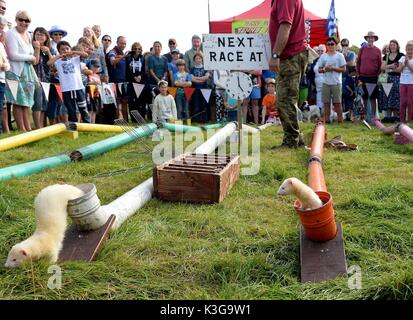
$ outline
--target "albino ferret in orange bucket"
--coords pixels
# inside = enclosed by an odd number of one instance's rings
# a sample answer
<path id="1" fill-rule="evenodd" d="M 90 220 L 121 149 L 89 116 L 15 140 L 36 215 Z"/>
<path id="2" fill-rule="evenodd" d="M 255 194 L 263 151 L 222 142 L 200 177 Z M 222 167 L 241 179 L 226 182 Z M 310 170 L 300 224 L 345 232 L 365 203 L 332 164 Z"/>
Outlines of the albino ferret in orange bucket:
<path id="1" fill-rule="evenodd" d="M 314 210 L 322 207 L 323 203 L 315 192 L 309 187 L 298 179 L 296 178 L 290 178 L 285 180 L 281 186 L 278 191 L 278 195 L 281 196 L 290 195 L 294 195 L 301 203 L 301 210 Z"/>

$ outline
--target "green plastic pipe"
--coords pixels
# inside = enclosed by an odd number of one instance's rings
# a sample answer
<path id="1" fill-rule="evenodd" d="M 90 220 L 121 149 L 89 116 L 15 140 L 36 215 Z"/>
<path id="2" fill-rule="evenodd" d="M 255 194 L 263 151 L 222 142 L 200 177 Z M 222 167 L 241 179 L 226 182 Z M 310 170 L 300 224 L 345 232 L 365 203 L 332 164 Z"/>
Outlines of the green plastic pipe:
<path id="1" fill-rule="evenodd" d="M 155 132 L 158 128 L 156 124 L 149 124 L 144 126 L 134 129 L 129 132 L 110 138 L 74 151 L 71 155 L 72 160 L 86 160 L 92 158 L 96 156 L 120 147 L 124 145 L 139 139 L 149 136 Z"/>
<path id="2" fill-rule="evenodd" d="M 198 127 L 185 125 L 181 125 L 169 123 L 164 123 L 163 122 L 162 127 L 172 132 L 181 132 L 185 133 L 190 132 L 197 132 L 204 131 L 212 129 L 218 129 L 222 127 L 223 125 L 221 123 L 203 126 Z"/>
<path id="3" fill-rule="evenodd" d="M 71 162 L 71 158 L 67 155 L 61 155 L 22 164 L 5 168 L 0 169 L 0 182 L 7 181 L 15 178 L 29 176 L 33 174 L 42 172 L 48 169 L 60 166 Z"/>

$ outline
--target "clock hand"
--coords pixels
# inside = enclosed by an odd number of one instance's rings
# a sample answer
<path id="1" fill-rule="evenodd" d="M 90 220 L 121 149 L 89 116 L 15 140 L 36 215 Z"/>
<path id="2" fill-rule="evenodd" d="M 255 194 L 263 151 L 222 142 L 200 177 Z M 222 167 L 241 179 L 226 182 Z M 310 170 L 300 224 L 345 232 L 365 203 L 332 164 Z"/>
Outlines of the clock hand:
<path id="1" fill-rule="evenodd" d="M 243 92 L 243 89 L 240 83 L 240 79 L 238 74 L 238 86 Z"/>

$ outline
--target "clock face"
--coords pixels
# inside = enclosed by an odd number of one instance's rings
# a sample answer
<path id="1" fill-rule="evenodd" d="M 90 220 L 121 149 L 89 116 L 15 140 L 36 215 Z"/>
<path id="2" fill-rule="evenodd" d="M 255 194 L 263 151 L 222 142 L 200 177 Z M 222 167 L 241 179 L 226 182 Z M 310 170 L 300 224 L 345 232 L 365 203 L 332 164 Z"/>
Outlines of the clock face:
<path id="1" fill-rule="evenodd" d="M 226 91 L 231 98 L 238 100 L 243 100 L 250 96 L 253 89 L 253 85 L 251 79 L 247 74 L 240 72 L 233 72 L 229 77 L 226 84 Z"/>

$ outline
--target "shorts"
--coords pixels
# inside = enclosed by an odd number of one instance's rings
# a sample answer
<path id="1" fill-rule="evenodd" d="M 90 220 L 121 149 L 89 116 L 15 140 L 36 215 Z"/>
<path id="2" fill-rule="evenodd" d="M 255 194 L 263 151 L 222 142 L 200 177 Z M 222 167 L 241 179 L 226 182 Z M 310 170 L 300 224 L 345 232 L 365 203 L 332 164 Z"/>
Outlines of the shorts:
<path id="1" fill-rule="evenodd" d="M 35 86 L 34 97 L 34 104 L 32 108 L 32 111 L 41 111 L 45 112 L 47 110 L 48 106 L 48 102 L 46 98 L 45 94 L 41 85 L 40 84 Z"/>
<path id="2" fill-rule="evenodd" d="M 362 81 L 363 85 L 363 92 L 364 90 L 363 98 L 368 100 L 369 96 L 366 84 L 375 84 L 376 86 L 372 93 L 370 97 L 372 99 L 377 99 L 379 94 L 379 86 L 377 85 L 378 81 L 378 77 L 367 77 L 361 76 L 357 79 L 360 81 Z"/>
<path id="3" fill-rule="evenodd" d="M 101 100 L 100 97 L 94 97 L 96 98 L 87 99 L 87 108 L 89 112 L 96 112 L 98 111 L 101 104 Z"/>
<path id="4" fill-rule="evenodd" d="M 124 101 L 129 99 L 128 88 L 128 83 L 125 82 L 125 83 L 116 84 L 116 95 L 117 101 Z"/>
<path id="5" fill-rule="evenodd" d="M 257 100 L 261 99 L 261 89 L 258 87 L 253 87 L 253 89 L 249 97 L 249 99 L 253 100 Z"/>
<path id="6" fill-rule="evenodd" d="M 322 100 L 324 104 L 330 103 L 332 98 L 333 105 L 334 104 L 338 104 L 342 102 L 342 84 L 332 85 L 323 84 L 322 93 Z"/>

